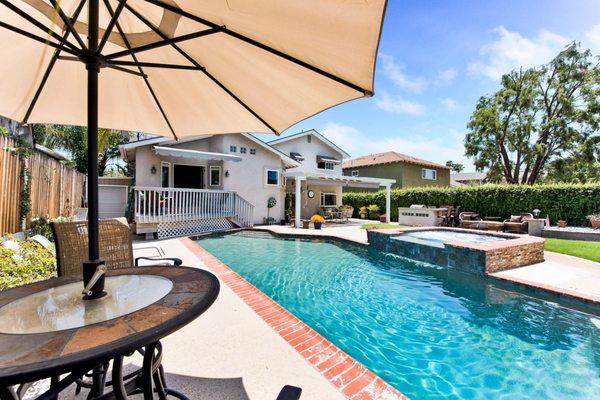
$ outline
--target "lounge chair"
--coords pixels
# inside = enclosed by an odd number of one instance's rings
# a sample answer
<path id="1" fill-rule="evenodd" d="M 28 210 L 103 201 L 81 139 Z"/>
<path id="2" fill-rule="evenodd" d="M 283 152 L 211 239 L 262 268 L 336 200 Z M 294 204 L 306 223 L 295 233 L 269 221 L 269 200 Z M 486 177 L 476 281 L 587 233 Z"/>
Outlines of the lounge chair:
<path id="1" fill-rule="evenodd" d="M 511 218 L 504 220 L 504 228 L 506 232 L 517 233 L 528 233 L 528 228 L 529 220 L 534 219 L 534 216 L 530 213 L 523 213 L 516 215 L 511 215 Z"/>
<path id="2" fill-rule="evenodd" d="M 473 229 L 477 227 L 482 221 L 482 220 L 478 213 L 472 212 L 461 212 L 459 215 L 459 227 L 464 228 L 468 228 Z"/>

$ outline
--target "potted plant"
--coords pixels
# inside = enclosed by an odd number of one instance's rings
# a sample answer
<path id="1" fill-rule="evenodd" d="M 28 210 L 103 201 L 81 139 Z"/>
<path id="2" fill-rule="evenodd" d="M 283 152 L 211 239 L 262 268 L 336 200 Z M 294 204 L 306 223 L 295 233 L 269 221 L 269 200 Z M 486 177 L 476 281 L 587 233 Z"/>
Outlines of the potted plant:
<path id="1" fill-rule="evenodd" d="M 381 214 L 379 217 L 381 223 L 386 223 L 387 221 L 386 222 L 387 217 L 386 214 Z"/>
<path id="2" fill-rule="evenodd" d="M 342 217 L 348 219 L 352 217 L 354 209 L 352 206 L 348 205 L 343 205 L 339 207 L 339 211 L 342 213 Z"/>
<path id="3" fill-rule="evenodd" d="M 303 220 L 302 223 L 302 228 L 305 229 L 309 229 L 310 220 Z"/>
<path id="4" fill-rule="evenodd" d="M 373 204 L 368 206 L 368 211 L 369 219 L 375 220 L 379 219 L 379 208 L 377 205 Z"/>
<path id="5" fill-rule="evenodd" d="M 600 229 L 600 214 L 592 214 L 587 216 L 588 220 L 589 219 L 593 229 Z"/>
<path id="6" fill-rule="evenodd" d="M 322 226 L 322 225 L 325 221 L 324 217 L 318 214 L 315 214 L 311 217 L 310 222 L 312 222 L 314 225 L 315 229 L 320 230 Z"/>
<path id="7" fill-rule="evenodd" d="M 270 211 L 271 208 L 275 207 L 276 203 L 277 205 L 277 199 L 276 201 L 275 197 L 269 197 L 267 204 L 268 212 L 266 222 L 267 220 L 267 225 L 269 225 L 271 224 Z"/>
<path id="8" fill-rule="evenodd" d="M 558 227 L 566 227 L 567 225 L 567 221 L 563 219 L 561 215 L 559 214 L 557 222 Z"/>
<path id="9" fill-rule="evenodd" d="M 368 210 L 367 206 L 363 206 L 359 208 L 359 212 L 358 212 L 361 219 L 365 219 L 368 214 Z"/>

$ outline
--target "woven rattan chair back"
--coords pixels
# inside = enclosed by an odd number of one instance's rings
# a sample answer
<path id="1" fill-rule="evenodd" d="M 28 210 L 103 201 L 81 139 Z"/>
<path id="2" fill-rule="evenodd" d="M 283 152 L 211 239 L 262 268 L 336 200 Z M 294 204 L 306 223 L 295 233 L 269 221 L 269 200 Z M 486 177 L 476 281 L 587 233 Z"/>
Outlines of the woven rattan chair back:
<path id="1" fill-rule="evenodd" d="M 88 238 L 87 221 L 69 221 L 51 223 L 56 249 L 58 276 L 65 276 L 78 275 L 82 273 L 82 263 L 88 260 Z M 106 263 L 108 269 L 130 268 L 134 266 L 133 254 L 130 229 L 125 218 L 109 219 L 99 221 L 99 236 L 100 256 Z"/>

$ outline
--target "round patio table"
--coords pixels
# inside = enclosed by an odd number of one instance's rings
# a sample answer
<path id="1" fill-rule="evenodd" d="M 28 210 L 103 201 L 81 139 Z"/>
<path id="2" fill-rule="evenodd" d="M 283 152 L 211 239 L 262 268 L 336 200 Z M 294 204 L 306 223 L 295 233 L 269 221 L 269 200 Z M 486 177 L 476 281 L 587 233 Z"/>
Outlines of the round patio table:
<path id="1" fill-rule="evenodd" d="M 113 359 L 111 398 L 124 399 L 135 393 L 143 393 L 145 399 L 151 399 L 155 391 L 162 400 L 168 394 L 181 395 L 166 388 L 161 364 L 162 350 L 159 340 L 194 320 L 212 305 L 219 293 L 219 281 L 212 273 L 195 268 L 167 266 L 151 266 L 108 271 L 105 282 L 108 295 L 100 299 L 84 301 L 81 294 L 83 285 L 80 277 L 60 277 L 0 292 L 0 396 L 1 400 L 17 398 L 11 387 L 51 377 L 51 387 L 41 398 L 50 399 L 93 369 L 95 397 L 102 395 L 108 364 Z M 123 377 L 122 367 L 123 357 L 143 348 L 144 359 L 141 371 Z"/>

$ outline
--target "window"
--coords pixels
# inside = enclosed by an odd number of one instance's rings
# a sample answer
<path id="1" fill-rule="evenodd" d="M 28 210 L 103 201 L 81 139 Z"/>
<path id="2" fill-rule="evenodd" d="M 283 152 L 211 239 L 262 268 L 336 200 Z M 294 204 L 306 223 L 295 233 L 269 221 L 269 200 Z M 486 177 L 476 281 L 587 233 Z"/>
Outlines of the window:
<path id="1" fill-rule="evenodd" d="M 170 187 L 170 174 L 171 164 L 168 162 L 161 162 L 161 187 L 165 187 L 166 188 Z"/>
<path id="2" fill-rule="evenodd" d="M 210 166 L 210 186 L 220 186 L 221 176 L 221 167 L 219 166 Z"/>
<path id="3" fill-rule="evenodd" d="M 278 186 L 279 184 L 279 170 L 267 169 L 266 172 L 266 185 L 273 186 Z"/>
<path id="4" fill-rule="evenodd" d="M 332 206 L 336 206 L 337 204 L 337 195 L 334 193 L 330 193 L 322 192 L 321 195 L 321 206 L 325 207 Z"/>
<path id="5" fill-rule="evenodd" d="M 334 163 L 332 162 L 324 161 L 320 161 L 322 162 L 318 162 L 317 167 L 318 169 L 333 170 L 334 168 Z"/>
<path id="6" fill-rule="evenodd" d="M 311 143 L 311 139 L 312 139 L 311 135 L 307 135 L 307 143 Z"/>
<path id="7" fill-rule="evenodd" d="M 433 169 L 429 169 L 423 168 L 422 171 L 422 179 L 431 180 L 436 180 L 437 178 L 437 171 Z"/>
<path id="8" fill-rule="evenodd" d="M 253 155 L 257 154 L 256 153 L 256 149 L 255 148 L 251 148 L 250 150 L 250 154 Z"/>
<path id="9" fill-rule="evenodd" d="M 230 145 L 230 152 L 234 153 L 237 152 L 237 147 L 234 145 Z"/>
<path id="10" fill-rule="evenodd" d="M 359 170 L 352 170 L 351 172 L 351 176 L 354 177 L 359 177 Z"/>
<path id="11" fill-rule="evenodd" d="M 247 152 L 247 148 L 245 147 L 240 147 L 240 153 L 242 154 L 246 154 Z"/>

